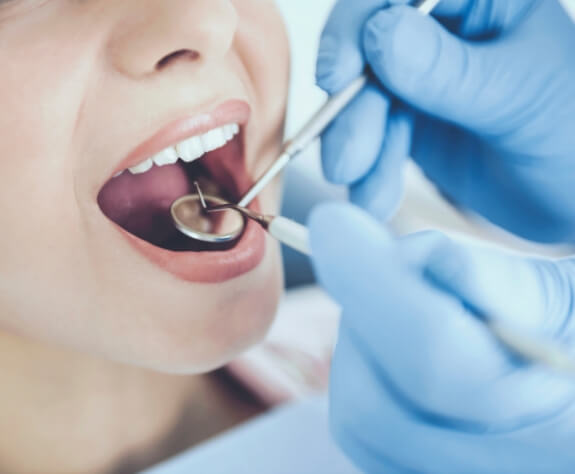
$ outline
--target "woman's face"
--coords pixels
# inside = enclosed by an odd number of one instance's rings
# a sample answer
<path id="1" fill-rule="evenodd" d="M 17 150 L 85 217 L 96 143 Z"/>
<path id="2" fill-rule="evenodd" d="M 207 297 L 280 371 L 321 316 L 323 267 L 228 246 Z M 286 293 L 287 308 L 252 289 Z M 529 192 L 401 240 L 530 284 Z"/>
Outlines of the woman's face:
<path id="1" fill-rule="evenodd" d="M 178 197 L 191 192 L 194 179 L 232 198 L 238 198 L 276 156 L 281 143 L 288 75 L 288 47 L 281 20 L 272 0 L 0 0 L 0 104 L 0 217 L 0 331 L 77 348 L 99 356 L 161 370 L 192 373 L 213 369 L 262 337 L 270 324 L 281 288 L 279 249 L 258 229 L 250 226 L 239 243 L 228 251 L 200 251 L 176 236 L 168 218 L 169 205 Z M 279 192 L 277 182 L 265 190 L 256 206 L 268 214 L 276 210 Z"/>

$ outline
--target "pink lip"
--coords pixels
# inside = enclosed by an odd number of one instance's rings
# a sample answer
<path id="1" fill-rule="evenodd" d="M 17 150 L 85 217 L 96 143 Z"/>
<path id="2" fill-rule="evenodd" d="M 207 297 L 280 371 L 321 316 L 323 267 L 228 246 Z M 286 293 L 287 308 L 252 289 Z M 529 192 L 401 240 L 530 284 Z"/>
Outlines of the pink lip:
<path id="1" fill-rule="evenodd" d="M 140 145 L 125 158 L 112 172 L 111 176 L 136 165 L 169 147 L 191 137 L 203 134 L 213 129 L 234 123 L 245 125 L 249 120 L 251 113 L 251 107 L 243 100 L 229 100 L 218 107 L 210 113 L 179 119 L 166 126 L 152 137 Z"/>
<path id="2" fill-rule="evenodd" d="M 238 277 L 256 268 L 264 258 L 266 245 L 265 232 L 256 223 L 250 222 L 240 240 L 232 249 L 224 251 L 196 252 L 179 252 L 162 249 L 147 242 L 126 231 L 116 224 L 113 224 L 135 249 L 160 268 L 185 281 L 203 283 L 218 283 Z M 113 174 L 126 169 L 187 138 L 201 134 L 218 127 L 232 123 L 243 125 L 247 124 L 251 110 L 246 102 L 238 100 L 231 100 L 216 108 L 212 113 L 191 118 L 180 119 L 165 127 L 151 138 L 139 146 L 120 163 Z M 242 155 L 240 160 L 231 160 L 224 165 L 233 171 L 238 188 L 245 191 L 253 182 L 246 169 L 245 145 L 242 138 Z M 259 209 L 257 198 L 250 207 L 255 210 Z M 245 137 L 245 132 L 240 135 Z"/>
<path id="3" fill-rule="evenodd" d="M 226 251 L 198 252 L 175 252 L 162 249 L 140 239 L 118 227 L 121 232 L 135 248 L 151 261 L 164 270 L 185 281 L 201 283 L 220 283 L 240 276 L 256 268 L 264 258 L 265 252 L 265 233 L 257 223 L 249 222 L 240 240 L 234 248 Z"/>

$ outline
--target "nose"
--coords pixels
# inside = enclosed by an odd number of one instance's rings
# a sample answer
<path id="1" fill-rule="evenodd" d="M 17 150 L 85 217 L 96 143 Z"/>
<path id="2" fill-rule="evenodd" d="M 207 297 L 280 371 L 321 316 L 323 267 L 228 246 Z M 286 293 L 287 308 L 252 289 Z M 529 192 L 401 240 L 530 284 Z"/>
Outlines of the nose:
<path id="1" fill-rule="evenodd" d="M 150 75 L 179 63 L 199 64 L 209 62 L 226 55 L 232 45 L 238 25 L 238 14 L 231 0 L 138 0 L 129 1 L 123 0 L 115 5 L 122 5 L 121 18 L 111 35 L 109 43 L 109 51 L 115 66 L 122 73 L 136 78 Z"/>

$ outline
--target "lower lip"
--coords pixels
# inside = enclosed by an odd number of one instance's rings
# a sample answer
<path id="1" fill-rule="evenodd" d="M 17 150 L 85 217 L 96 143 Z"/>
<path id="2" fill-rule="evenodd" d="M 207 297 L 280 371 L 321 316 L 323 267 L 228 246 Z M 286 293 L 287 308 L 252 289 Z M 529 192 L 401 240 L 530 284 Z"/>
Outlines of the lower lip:
<path id="1" fill-rule="evenodd" d="M 121 232 L 133 247 L 158 267 L 184 281 L 199 283 L 219 283 L 236 278 L 253 270 L 261 263 L 265 254 L 265 232 L 256 222 L 249 222 L 245 231 L 236 246 L 230 250 L 222 251 L 196 252 L 191 251 L 183 252 L 169 251 L 153 245 L 133 235 L 118 227 Z M 257 202 L 249 207 L 257 208 Z"/>

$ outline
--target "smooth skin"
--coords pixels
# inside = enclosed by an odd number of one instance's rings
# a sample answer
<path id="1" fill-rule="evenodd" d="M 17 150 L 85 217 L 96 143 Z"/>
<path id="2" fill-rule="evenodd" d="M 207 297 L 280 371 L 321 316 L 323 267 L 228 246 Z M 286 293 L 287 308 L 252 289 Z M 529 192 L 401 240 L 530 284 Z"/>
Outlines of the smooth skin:
<path id="1" fill-rule="evenodd" d="M 0 472 L 33 474 L 136 472 L 240 419 L 243 415 L 233 411 L 236 406 L 209 377 L 196 376 L 220 366 L 263 337 L 271 323 L 283 285 L 278 247 L 269 241 L 264 260 L 253 272 L 224 283 L 212 285 L 184 282 L 151 263 L 131 247 L 99 209 L 96 197 L 113 170 L 131 151 L 175 119 L 206 113 L 228 99 L 245 99 L 253 110 L 246 134 L 248 171 L 255 177 L 277 156 L 282 141 L 289 72 L 288 45 L 280 14 L 271 0 L 12 0 L 0 2 L 0 104 L 0 182 L 0 354 Z M 279 184 L 274 184 L 261 196 L 262 211 L 274 213 L 279 203 Z M 161 60 L 182 49 L 196 52 L 177 56 L 162 64 Z"/>

